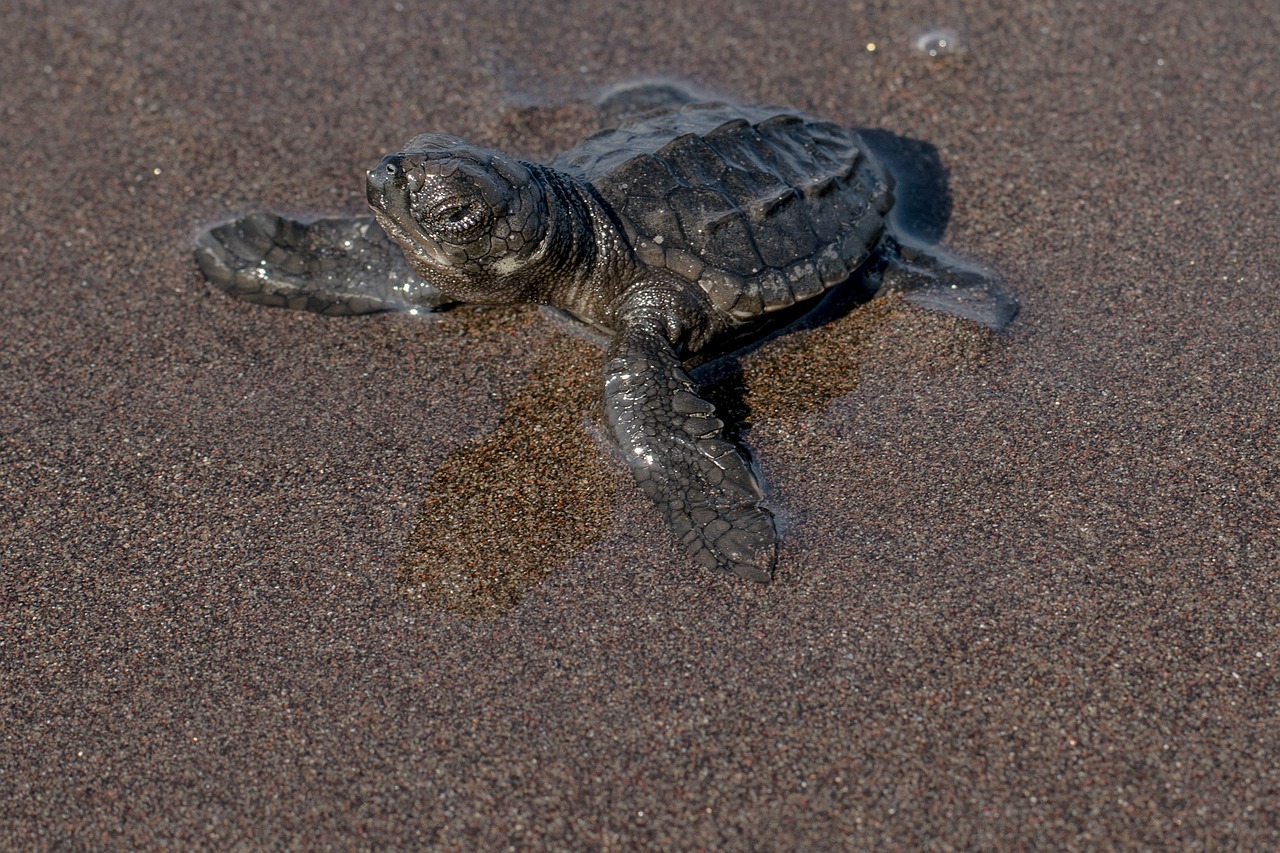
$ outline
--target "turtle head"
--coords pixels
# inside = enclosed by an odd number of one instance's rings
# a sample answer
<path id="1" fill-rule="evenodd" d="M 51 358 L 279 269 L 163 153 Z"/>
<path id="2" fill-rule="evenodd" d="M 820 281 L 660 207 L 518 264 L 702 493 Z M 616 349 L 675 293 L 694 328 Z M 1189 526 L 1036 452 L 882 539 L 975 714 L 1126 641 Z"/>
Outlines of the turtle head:
<path id="1" fill-rule="evenodd" d="M 543 188 L 526 164 L 450 135 L 429 134 L 416 137 L 402 152 L 385 156 L 367 175 L 367 198 L 379 223 L 401 247 L 413 268 L 452 298 L 464 301 L 493 304 L 539 301 L 536 281 L 521 273 L 539 256 L 547 231 L 547 206 Z"/>

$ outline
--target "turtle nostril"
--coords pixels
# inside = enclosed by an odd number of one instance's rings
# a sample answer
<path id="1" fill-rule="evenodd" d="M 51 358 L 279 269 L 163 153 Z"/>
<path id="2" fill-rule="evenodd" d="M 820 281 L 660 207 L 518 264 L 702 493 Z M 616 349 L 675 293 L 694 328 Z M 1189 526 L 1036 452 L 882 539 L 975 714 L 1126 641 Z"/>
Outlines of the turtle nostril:
<path id="1" fill-rule="evenodd" d="M 377 166 L 368 172 L 368 180 L 380 186 L 394 186 L 402 177 L 404 173 L 397 159 L 389 155 L 381 160 Z"/>

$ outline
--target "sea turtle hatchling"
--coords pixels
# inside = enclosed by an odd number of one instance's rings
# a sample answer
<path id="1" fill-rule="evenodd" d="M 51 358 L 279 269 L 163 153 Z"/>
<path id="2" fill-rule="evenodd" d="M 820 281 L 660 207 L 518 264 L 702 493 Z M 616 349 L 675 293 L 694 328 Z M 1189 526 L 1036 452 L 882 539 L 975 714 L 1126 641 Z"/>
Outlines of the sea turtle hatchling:
<path id="1" fill-rule="evenodd" d="M 778 547 L 775 523 L 744 450 L 724 438 L 724 425 L 685 368 L 691 359 L 772 333 L 818 303 L 825 292 L 851 279 L 1000 329 L 1018 308 L 993 277 L 896 235 L 885 219 L 894 202 L 893 180 L 855 131 L 788 112 L 716 103 L 698 103 L 642 114 L 622 125 L 587 137 L 547 165 L 520 160 L 443 133 L 421 135 L 367 173 L 367 196 L 374 217 L 296 221 L 263 212 L 212 227 L 198 238 L 197 262 L 214 285 L 242 299 L 329 314 L 432 309 L 454 302 L 490 304 L 533 303 L 558 307 L 611 336 L 602 375 L 606 420 L 641 490 L 655 502 L 696 563 L 764 583 L 771 579 Z"/>

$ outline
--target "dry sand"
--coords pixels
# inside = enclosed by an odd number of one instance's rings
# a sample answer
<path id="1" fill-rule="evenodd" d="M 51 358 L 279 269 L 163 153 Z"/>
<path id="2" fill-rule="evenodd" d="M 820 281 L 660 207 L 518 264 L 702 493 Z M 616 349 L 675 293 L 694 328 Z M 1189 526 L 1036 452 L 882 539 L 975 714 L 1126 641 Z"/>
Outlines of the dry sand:
<path id="1" fill-rule="evenodd" d="M 253 4 L 13 2 L 0 10 L 0 296 L 0 848 L 885 849 L 1154 847 L 1272 849 L 1280 845 L 1280 565 L 1277 512 L 1280 16 L 1273 2 L 1051 3 L 561 2 L 513 13 L 505 2 Z M 591 411 L 592 347 L 533 310 L 333 321 L 236 303 L 206 287 L 189 256 L 191 234 L 214 218 L 263 206 L 303 213 L 359 210 L 361 170 L 417 132 L 444 129 L 527 156 L 546 156 L 591 127 L 584 99 L 609 82 L 672 74 L 718 94 L 793 107 L 935 144 L 953 193 L 945 243 L 1002 271 L 1024 310 L 1002 337 L 892 301 L 741 360 L 752 445 L 786 528 L 776 583 L 768 589 L 696 571 L 602 443 Z M 931 59 L 911 43 L 933 25 L 956 28 L 968 50 Z M 447 518 L 451 532 L 475 543 L 432 565 L 429 518 Z M 524 559 L 491 585 L 466 574 L 468 553 Z M 519 526 L 496 510 L 535 492 L 540 500 Z M 415 565 L 438 573 L 431 595 L 405 593 Z M 521 413 L 550 436 L 544 444 L 519 433 Z"/>

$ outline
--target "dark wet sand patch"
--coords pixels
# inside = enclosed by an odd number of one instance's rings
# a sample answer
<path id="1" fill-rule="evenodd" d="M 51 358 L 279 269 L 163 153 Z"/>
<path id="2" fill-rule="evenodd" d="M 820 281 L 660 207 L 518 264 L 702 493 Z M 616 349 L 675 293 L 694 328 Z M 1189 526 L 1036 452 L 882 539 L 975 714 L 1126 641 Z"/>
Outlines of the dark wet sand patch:
<path id="1" fill-rule="evenodd" d="M 397 583 L 405 595 L 463 615 L 495 618 L 517 606 L 527 589 L 603 536 L 612 523 L 617 478 L 610 473 L 609 460 L 587 432 L 587 419 L 598 406 L 601 350 L 590 342 L 555 330 L 541 336 L 528 383 L 508 402 L 495 429 L 446 458 L 422 487 L 426 495 L 397 572 Z"/>

